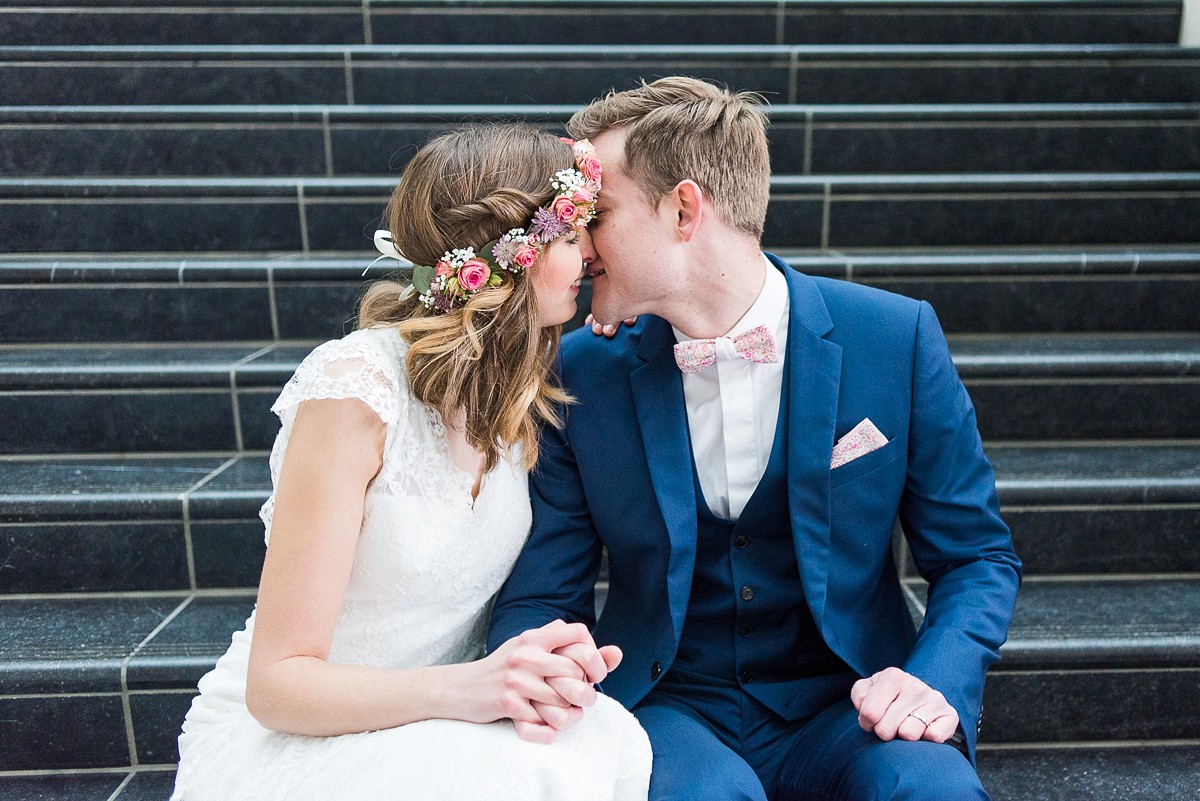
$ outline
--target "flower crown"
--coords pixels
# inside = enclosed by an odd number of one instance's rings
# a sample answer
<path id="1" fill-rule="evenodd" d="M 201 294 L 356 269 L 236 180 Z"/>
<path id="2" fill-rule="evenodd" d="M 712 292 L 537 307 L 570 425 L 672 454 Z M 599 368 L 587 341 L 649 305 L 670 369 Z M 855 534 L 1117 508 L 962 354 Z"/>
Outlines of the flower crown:
<path id="1" fill-rule="evenodd" d="M 426 308 L 447 312 L 460 308 L 477 292 L 503 283 L 502 271 L 518 276 L 532 265 L 553 241 L 572 232 L 583 231 L 594 216 L 594 206 L 601 187 L 602 170 L 594 148 L 588 140 L 561 139 L 573 147 L 576 167 L 557 172 L 549 181 L 557 193 L 550 204 L 536 210 L 528 228 L 514 228 L 480 248 L 478 253 L 471 247 L 448 250 L 434 266 L 413 265 L 413 284 Z M 374 238 L 376 247 L 384 258 L 404 259 L 395 247 L 387 230 L 377 230 Z"/>

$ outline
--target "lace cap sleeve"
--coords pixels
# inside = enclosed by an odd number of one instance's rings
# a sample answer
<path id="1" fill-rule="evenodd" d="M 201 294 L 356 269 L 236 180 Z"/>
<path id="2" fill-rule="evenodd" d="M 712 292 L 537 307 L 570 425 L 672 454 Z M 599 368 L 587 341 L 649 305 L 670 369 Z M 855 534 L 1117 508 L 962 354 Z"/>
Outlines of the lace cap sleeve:
<path id="1" fill-rule="evenodd" d="M 403 379 L 401 373 L 403 355 L 386 337 L 400 338 L 391 329 L 367 329 L 321 345 L 304 359 L 271 408 L 285 423 L 300 402 L 316 399 L 358 399 L 375 411 L 385 424 L 391 424 L 399 418 Z"/>

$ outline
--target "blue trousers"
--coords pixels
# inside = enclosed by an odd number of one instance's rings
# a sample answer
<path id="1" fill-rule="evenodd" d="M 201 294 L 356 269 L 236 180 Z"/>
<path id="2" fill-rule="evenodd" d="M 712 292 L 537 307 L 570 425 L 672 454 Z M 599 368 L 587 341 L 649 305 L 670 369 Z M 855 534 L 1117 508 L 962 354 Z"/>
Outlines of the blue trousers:
<path id="1" fill-rule="evenodd" d="M 654 754 L 650 801 L 918 801 L 990 801 L 973 767 L 961 752 L 949 744 L 897 740 L 885 742 L 858 726 L 857 712 L 847 697 L 813 717 L 793 722 L 781 718 L 734 685 L 718 687 L 672 685 L 658 687 L 632 711 L 649 735 Z"/>

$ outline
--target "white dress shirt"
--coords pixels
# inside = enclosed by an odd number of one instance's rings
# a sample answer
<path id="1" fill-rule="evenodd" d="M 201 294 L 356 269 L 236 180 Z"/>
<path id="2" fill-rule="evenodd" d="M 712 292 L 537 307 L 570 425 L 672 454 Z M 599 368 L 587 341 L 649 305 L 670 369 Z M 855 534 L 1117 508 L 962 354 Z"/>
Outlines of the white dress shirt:
<path id="1" fill-rule="evenodd" d="M 735 358 L 720 358 L 723 348 L 733 349 L 731 343 L 718 339 L 718 358 L 717 363 L 697 373 L 685 373 L 682 377 L 692 450 L 702 491 L 711 511 L 720 518 L 737 521 L 766 470 L 776 430 L 781 393 L 789 314 L 788 290 L 785 278 L 765 257 L 765 281 L 758 297 L 747 312 L 724 336 L 731 339 L 760 325 L 765 325 L 775 333 L 779 362 L 772 364 L 758 364 Z M 674 328 L 676 342 L 690 341 L 689 337 Z"/>

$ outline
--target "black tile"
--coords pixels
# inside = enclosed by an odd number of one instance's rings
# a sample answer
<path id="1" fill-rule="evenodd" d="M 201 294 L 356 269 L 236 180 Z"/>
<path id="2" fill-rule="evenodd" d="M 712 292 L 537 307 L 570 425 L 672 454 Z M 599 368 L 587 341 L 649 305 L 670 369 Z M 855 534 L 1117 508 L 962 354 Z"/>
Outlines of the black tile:
<path id="1" fill-rule="evenodd" d="M 188 589 L 189 581 L 183 527 L 180 523 L 117 523 L 95 524 L 80 523 L 72 525 L 0 525 L 0 550 L 5 556 L 0 572 L 0 593 L 43 593 L 93 591 L 97 592 Z"/>
<path id="2" fill-rule="evenodd" d="M 95 768 L 129 766 L 130 759 L 122 701 L 118 694 L 68 697 L 0 698 L 0 740 L 6 744 L 0 751 L 0 770 L 33 770 Z"/>
<path id="3" fill-rule="evenodd" d="M 356 103 L 392 104 L 405 103 L 543 103 L 584 104 L 614 88 L 622 90 L 636 86 L 641 78 L 647 81 L 684 72 L 695 77 L 718 82 L 735 89 L 760 92 L 775 103 L 787 99 L 788 77 L 786 68 L 748 64 L 723 64 L 708 58 L 704 66 L 657 61 L 630 67 L 620 62 L 606 63 L 602 69 L 552 61 L 449 65 L 357 63 L 354 70 L 354 95 Z"/>
<path id="4" fill-rule="evenodd" d="M 1024 7 L 1015 12 L 1009 7 L 955 8 L 948 10 L 916 6 L 910 8 L 864 5 L 833 9 L 787 9 L 784 31 L 785 42 L 805 44 L 929 44 L 1150 43 L 1175 43 L 1178 33 L 1177 9 L 1139 7 L 1133 14 L 1126 9 L 1073 8 L 1069 9 L 1043 9 Z"/>
<path id="5" fill-rule="evenodd" d="M 388 201 L 386 193 L 377 197 L 369 198 L 340 197 L 323 202 L 310 200 L 306 203 L 306 215 L 309 249 L 313 251 L 357 251 L 363 253 L 363 268 L 367 267 L 377 254 L 373 244 L 373 233 L 382 226 L 383 214 Z"/>
<path id="6" fill-rule="evenodd" d="M 181 286 L 7 288 L 0 294 L 0 340 L 10 343 L 85 342 L 121 341 L 126 342 L 252 340 L 270 340 L 272 336 L 269 289 L 264 285 L 214 288 L 201 285 Z"/>
<path id="7" fill-rule="evenodd" d="M 811 172 L 815 174 L 995 172 L 1089 172 L 1188 171 L 1200 168 L 1200 125 L 1194 122 L 1149 121 L 1135 125 L 1122 125 L 1046 123 L 1024 126 L 1000 123 L 975 123 L 971 125 L 878 123 L 870 124 L 815 125 L 812 136 Z M 782 129 L 773 125 L 770 135 L 774 144 L 772 166 L 778 172 L 800 172 L 804 169 L 802 129 L 798 125 Z"/>
<path id="8" fill-rule="evenodd" d="M 1195 694 L 1195 672 L 1191 670 L 1004 672 L 996 670 L 989 676 L 984 695 L 985 712 L 980 742 L 991 743 L 1114 741 L 1194 738 L 1200 734 L 1200 707 Z"/>
<path id="9" fill-rule="evenodd" d="M 397 177 L 419 147 L 434 137 L 457 128 L 457 124 L 405 124 L 399 123 L 370 125 L 335 123 L 331 125 L 331 146 L 334 175 L 378 175 L 391 174 Z"/>
<path id="10" fill-rule="evenodd" d="M 976 199 L 960 198 L 929 199 L 920 197 L 849 200 L 835 196 L 830 210 L 829 247 L 934 246 L 1059 245 L 1158 243 L 1186 243 L 1200 240 L 1200 196 L 1112 196 L 1099 198 L 1045 197 L 1032 196 Z"/>
<path id="11" fill-rule="evenodd" d="M 10 423 L 0 429 L 0 452 L 14 454 L 223 451 L 237 448 L 231 395 L 228 390 L 161 393 L 141 392 L 136 393 L 0 395 L 0 418 Z"/>
<path id="12" fill-rule="evenodd" d="M 323 283 L 319 284 L 294 284 L 276 286 L 276 303 L 279 323 L 280 337 L 284 339 L 328 339 L 339 338 L 354 330 L 358 302 L 365 290 L 365 284 L 359 285 L 348 283 Z"/>
<path id="13" fill-rule="evenodd" d="M 987 448 L 987 455 L 995 468 L 1000 499 L 1005 505 L 1120 504 L 1195 503 L 1200 497 L 1200 450 L 1184 445 L 1141 446 L 1137 445 L 1048 446 L 1027 447 L 994 445 Z"/>
<path id="14" fill-rule="evenodd" d="M 16 390 L 126 388 L 229 388 L 229 376 L 234 364 L 256 352 L 258 348 L 247 346 L 223 346 L 206 343 L 200 347 L 128 345 L 120 347 L 48 347 L 44 345 L 0 351 L 0 387 Z"/>
<path id="15" fill-rule="evenodd" d="M 4 622 L 5 637 L 0 643 L 0 659 L 4 668 L 0 675 L 0 694 L 120 691 L 120 664 L 149 633 L 179 605 L 182 599 L 178 594 L 158 597 L 138 598 L 20 600 L 0 598 L 0 617 Z"/>
<path id="16" fill-rule="evenodd" d="M 802 57 L 796 75 L 796 96 L 792 102 L 825 104 L 966 103 L 1015 103 L 1192 102 L 1200 93 L 1200 66 L 1190 59 L 1176 64 L 1153 62 L 1142 65 L 1115 58 L 1109 61 L 1069 59 L 1059 65 L 1038 63 L 1039 53 L 1026 62 L 976 62 L 976 53 L 938 62 L 936 58 L 919 63 L 877 61 L 816 63 Z"/>
<path id="17" fill-rule="evenodd" d="M 300 363 L 321 342 L 314 340 L 311 344 L 301 345 L 276 345 L 269 351 L 243 363 L 237 368 L 236 377 L 237 386 L 241 389 L 251 387 L 262 390 L 272 390 L 278 392 L 292 376 Z"/>
<path id="18" fill-rule="evenodd" d="M 280 427 L 279 418 L 269 410 L 288 379 L 286 376 L 276 387 L 264 390 L 242 391 L 238 393 L 239 413 L 242 431 L 243 448 L 247 450 L 270 450 Z"/>
<path id="19" fill-rule="evenodd" d="M 965 380 L 1056 378 L 1060 379 L 1121 378 L 1181 378 L 1200 375 L 1200 335 L 1181 333 L 1131 336 L 1125 335 L 1045 335 L 951 336 L 948 341 L 956 367 Z"/>
<path id="20" fill-rule="evenodd" d="M 11 128 L 0 130 L 0 175 L 61 176 L 105 175 L 188 176 L 324 175 L 326 170 L 323 137 L 319 126 L 265 126 L 250 128 L 229 128 L 194 124 L 184 127 L 159 128 L 146 126 L 101 127 L 77 126 L 28 129 Z"/>
<path id="21" fill-rule="evenodd" d="M 239 520 L 256 519 L 261 506 L 271 491 L 270 472 L 267 458 L 243 456 L 203 486 L 190 494 L 188 499 L 189 515 L 192 520 Z"/>
<path id="22" fill-rule="evenodd" d="M 1187 383 L 1161 382 L 1118 383 L 1112 380 L 1104 382 L 1069 381 L 1028 383 L 999 381 L 971 381 L 966 385 L 976 408 L 980 432 L 985 439 L 1172 439 L 1200 437 L 1200 421 L 1193 410 L 1200 409 L 1200 381 Z"/>
<path id="23" fill-rule="evenodd" d="M 1138 746 L 1087 748 L 1023 748 L 998 750 L 982 749 L 978 754 L 978 768 L 985 787 L 994 801 L 1026 801 L 1037 798 L 1052 798 L 1056 801 L 1190 801 L 1196 797 L 1197 785 L 1195 765 L 1200 761 L 1200 748 L 1194 745 L 1146 744 Z"/>
<path id="24" fill-rule="evenodd" d="M 104 773 L 96 774 L 9 775 L 0 777 L 0 796 L 8 801 L 107 801 L 125 778 L 126 773 Z"/>
<path id="25" fill-rule="evenodd" d="M 239 10 L 194 10 L 149 7 L 139 9 L 139 13 L 105 13 L 102 8 L 86 13 L 37 13 L 32 10 L 21 14 L 0 14 L 0 40 L 10 45 L 227 44 L 362 44 L 364 35 L 362 12 L 355 8 L 342 10 L 246 8 Z"/>
<path id="26" fill-rule="evenodd" d="M 117 798 L 121 801 L 162 801 L 169 798 L 173 790 L 176 772 L 172 770 L 144 770 L 138 772 Z"/>
<path id="27" fill-rule="evenodd" d="M 127 674 L 128 686 L 131 691 L 150 689 L 179 689 L 193 691 L 200 678 L 214 666 L 217 659 L 229 648 L 232 635 L 243 628 L 254 606 L 254 595 L 241 598 L 197 598 L 140 650 L 130 662 Z"/>
<path id="28" fill-rule="evenodd" d="M 10 522 L 46 522 L 76 520 L 182 520 L 182 498 L 185 491 L 218 468 L 225 459 L 206 457 L 138 458 L 97 457 L 81 459 L 0 462 L 0 519 Z"/>
<path id="29" fill-rule="evenodd" d="M 251 521 L 193 522 L 191 528 L 197 587 L 202 588 L 252 588 L 258 585 L 265 553 L 264 527 L 259 519 Z"/>
<path id="30" fill-rule="evenodd" d="M 430 13 L 423 9 L 412 10 L 372 7 L 371 22 L 374 43 L 517 44 L 569 44 L 592 45 L 621 44 L 774 44 L 776 36 L 776 10 L 768 3 L 731 6 L 714 3 L 689 3 L 663 8 L 616 8 L 594 5 L 575 9 L 540 6 L 534 14 L 519 6 L 508 5 L 489 10 L 471 9 L 456 13 Z"/>
<path id="31" fill-rule="evenodd" d="M 1200 573 L 1200 510 L 1199 506 L 1167 506 L 1142 509 L 1126 507 L 1100 507 L 1004 508 L 1003 517 L 1012 530 L 1015 548 L 1022 560 L 1026 576 L 1057 574 L 1156 573 Z"/>
<path id="32" fill-rule="evenodd" d="M 161 104 L 170 105 L 219 104 L 342 104 L 346 102 L 344 66 L 339 55 L 337 64 L 310 63 L 285 65 L 249 64 L 241 66 L 184 60 L 154 65 L 133 62 L 126 66 L 71 64 L 0 65 L 0 103 L 7 105 L 76 105 Z"/>
<path id="33" fill-rule="evenodd" d="M 13 202 L 0 204 L 0 250 L 11 253 L 120 251 L 125 252 L 201 252 L 263 250 L 297 251 L 302 248 L 297 200 L 291 199 L 275 200 L 264 198 L 243 202 L 189 199 L 180 203 L 119 201 L 95 203 L 68 201 L 32 204 Z M 63 238 L 63 228 L 86 232 L 84 236 Z"/>
<path id="34" fill-rule="evenodd" d="M 192 690 L 180 692 L 148 693 L 130 693 L 129 699 L 132 715 L 139 762 L 143 764 L 169 764 L 178 762 L 177 738 L 181 732 L 182 722 L 196 693 Z"/>
<path id="35" fill-rule="evenodd" d="M 1036 279 L 1006 278 L 969 280 L 866 280 L 866 284 L 931 302 L 946 332 L 1050 332 L 1089 331 L 1094 332 L 1191 331 L 1196 329 L 1195 309 L 1200 307 L 1200 282 L 1189 278 L 1159 278 L 1114 277 L 1102 279 Z"/>
<path id="36" fill-rule="evenodd" d="M 763 235 L 763 244 L 766 249 L 783 247 L 810 248 L 821 247 L 822 241 L 823 201 L 809 197 L 790 199 L 786 196 L 773 196 L 770 202 Z"/>

